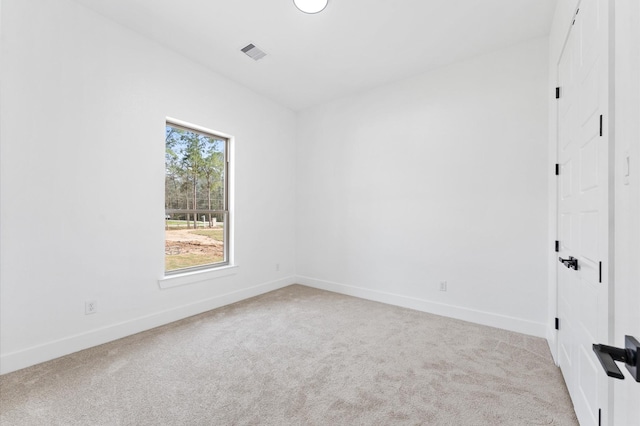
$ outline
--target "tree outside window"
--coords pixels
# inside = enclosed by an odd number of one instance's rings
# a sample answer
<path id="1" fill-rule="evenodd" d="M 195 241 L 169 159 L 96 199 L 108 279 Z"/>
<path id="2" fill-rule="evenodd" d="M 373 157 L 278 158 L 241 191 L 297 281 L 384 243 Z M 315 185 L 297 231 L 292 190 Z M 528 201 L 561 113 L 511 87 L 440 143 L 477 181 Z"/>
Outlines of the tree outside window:
<path id="1" fill-rule="evenodd" d="M 209 268 L 228 264 L 228 233 L 229 225 L 227 172 L 228 168 L 228 139 L 173 123 L 167 121 L 165 133 L 165 269 L 167 273 L 187 270 Z"/>

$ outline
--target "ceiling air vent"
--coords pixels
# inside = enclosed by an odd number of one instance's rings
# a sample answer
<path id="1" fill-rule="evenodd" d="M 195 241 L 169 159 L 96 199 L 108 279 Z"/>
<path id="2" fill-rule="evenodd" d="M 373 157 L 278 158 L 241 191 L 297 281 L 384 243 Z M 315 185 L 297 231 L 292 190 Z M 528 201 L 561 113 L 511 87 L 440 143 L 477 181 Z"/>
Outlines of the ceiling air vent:
<path id="1" fill-rule="evenodd" d="M 259 48 L 252 44 L 248 44 L 248 45 L 241 49 L 241 51 L 251 58 L 255 60 L 255 61 L 259 60 L 265 56 L 266 56 L 266 53 L 259 49 Z"/>

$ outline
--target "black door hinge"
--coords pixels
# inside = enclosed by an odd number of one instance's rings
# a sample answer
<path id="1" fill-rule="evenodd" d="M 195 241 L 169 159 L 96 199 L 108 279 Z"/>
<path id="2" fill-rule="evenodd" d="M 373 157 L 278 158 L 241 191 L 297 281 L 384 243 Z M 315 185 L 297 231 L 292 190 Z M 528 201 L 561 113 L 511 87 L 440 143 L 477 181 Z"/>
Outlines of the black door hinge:
<path id="1" fill-rule="evenodd" d="M 557 239 L 555 242 L 555 252 L 559 252 L 560 248 L 560 243 Z"/>
<path id="2" fill-rule="evenodd" d="M 560 87 L 556 87 L 555 92 L 555 98 L 558 99 L 560 98 Z"/>
<path id="3" fill-rule="evenodd" d="M 599 136 L 603 136 L 603 115 L 600 115 L 599 120 Z"/>
<path id="4" fill-rule="evenodd" d="M 559 330 L 559 318 L 556 317 L 555 320 L 555 329 L 558 330 Z"/>
<path id="5" fill-rule="evenodd" d="M 558 176 L 559 176 L 560 172 L 560 166 L 557 162 L 555 165 L 555 175 Z"/>
<path id="6" fill-rule="evenodd" d="M 602 283 L 602 262 L 599 262 L 599 283 Z"/>
<path id="7" fill-rule="evenodd" d="M 601 426 L 602 424 L 602 411 L 600 408 L 598 411 L 598 425 Z"/>

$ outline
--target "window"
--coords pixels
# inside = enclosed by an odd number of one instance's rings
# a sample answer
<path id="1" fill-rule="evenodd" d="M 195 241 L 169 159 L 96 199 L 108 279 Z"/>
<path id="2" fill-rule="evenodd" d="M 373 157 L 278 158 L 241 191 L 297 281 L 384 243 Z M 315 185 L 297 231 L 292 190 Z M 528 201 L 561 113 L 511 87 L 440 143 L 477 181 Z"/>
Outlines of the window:
<path id="1" fill-rule="evenodd" d="M 165 275 L 205 269 L 209 269 L 229 264 L 229 225 L 228 162 L 229 140 L 216 134 L 167 121 L 165 132 Z"/>

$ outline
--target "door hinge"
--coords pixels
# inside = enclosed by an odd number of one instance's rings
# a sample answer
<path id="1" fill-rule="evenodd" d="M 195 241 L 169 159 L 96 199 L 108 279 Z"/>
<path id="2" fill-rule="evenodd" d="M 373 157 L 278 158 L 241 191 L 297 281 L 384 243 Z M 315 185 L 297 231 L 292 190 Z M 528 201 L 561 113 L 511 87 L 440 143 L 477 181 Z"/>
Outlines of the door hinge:
<path id="1" fill-rule="evenodd" d="M 602 262 L 599 262 L 599 283 L 602 283 Z"/>
<path id="2" fill-rule="evenodd" d="M 602 424 L 602 411 L 600 408 L 598 411 L 598 426 L 601 426 Z"/>
<path id="3" fill-rule="evenodd" d="M 558 99 L 560 98 L 560 87 L 556 87 L 555 90 L 555 98 Z"/>
<path id="4" fill-rule="evenodd" d="M 559 252 L 560 248 L 560 243 L 557 239 L 555 242 L 555 252 Z"/>
<path id="5" fill-rule="evenodd" d="M 603 136 L 603 115 L 600 115 L 599 120 L 599 136 Z"/>
<path id="6" fill-rule="evenodd" d="M 555 330 L 559 330 L 559 318 L 556 317 L 555 320 Z"/>
<path id="7" fill-rule="evenodd" d="M 558 176 L 559 176 L 560 172 L 560 166 L 557 162 L 555 165 L 555 175 Z"/>

